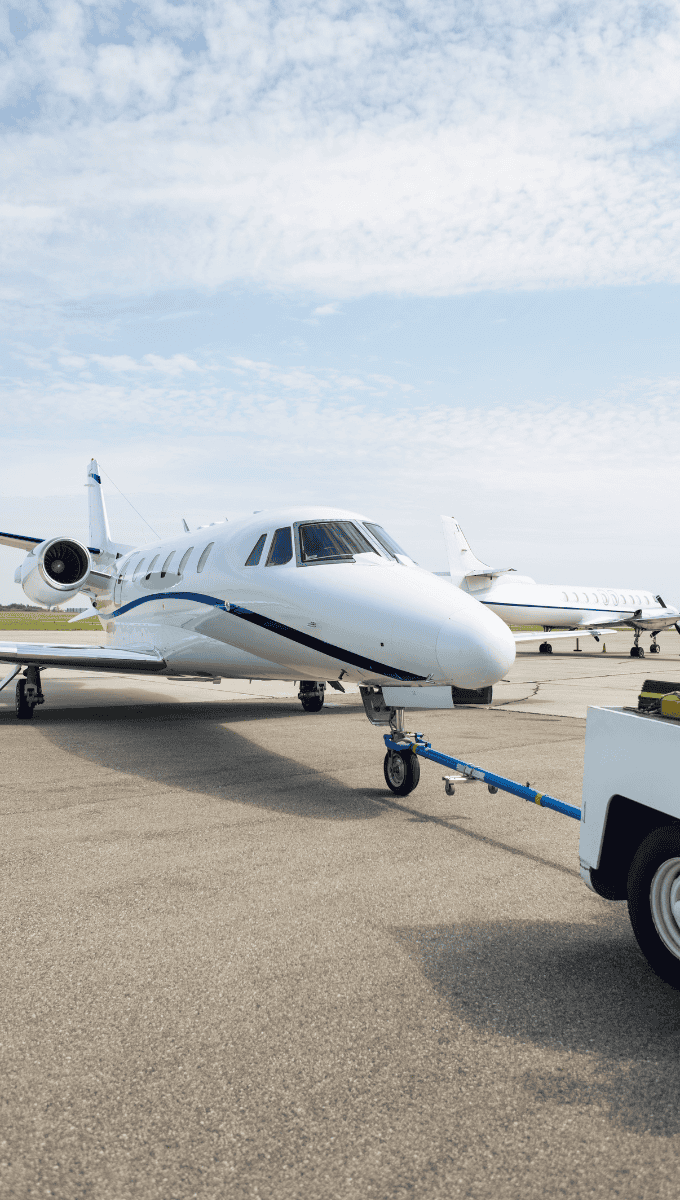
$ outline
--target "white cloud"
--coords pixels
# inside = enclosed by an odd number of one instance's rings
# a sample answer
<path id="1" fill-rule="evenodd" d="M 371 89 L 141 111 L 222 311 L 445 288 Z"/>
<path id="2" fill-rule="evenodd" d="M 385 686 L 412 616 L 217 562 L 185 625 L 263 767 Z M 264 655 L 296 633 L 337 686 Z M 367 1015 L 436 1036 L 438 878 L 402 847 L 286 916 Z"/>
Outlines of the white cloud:
<path id="1" fill-rule="evenodd" d="M 6 136 L 4 143 L 4 263 L 31 293 L 35 271 L 47 274 L 47 293 L 78 296 L 106 285 L 114 292 L 146 291 L 167 286 L 218 287 L 236 279 L 343 296 L 379 290 L 437 295 L 479 289 L 677 280 L 680 276 L 677 134 L 680 28 L 676 4 L 605 0 L 595 7 L 582 0 L 562 6 L 547 0 L 500 5 L 487 0 L 466 7 L 416 0 L 397 8 L 379 0 L 343 11 L 331 0 L 277 6 L 263 0 L 185 5 L 139 2 L 128 19 L 126 6 L 51 0 L 23 39 L 8 42 L 9 56 L 0 76 L 5 105 L 19 105 L 31 94 L 42 109 Z"/>

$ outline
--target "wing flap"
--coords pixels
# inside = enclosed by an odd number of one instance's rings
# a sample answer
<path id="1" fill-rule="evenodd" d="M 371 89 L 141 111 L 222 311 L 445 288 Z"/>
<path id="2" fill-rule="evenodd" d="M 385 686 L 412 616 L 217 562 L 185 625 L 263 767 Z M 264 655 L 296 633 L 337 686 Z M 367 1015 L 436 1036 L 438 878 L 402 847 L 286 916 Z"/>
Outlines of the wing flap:
<path id="1" fill-rule="evenodd" d="M 160 654 L 154 651 L 139 651 L 87 645 L 68 645 L 12 642 L 0 642 L 0 662 L 4 662 L 69 669 L 140 674 L 156 674 L 166 669 L 166 663 Z"/>

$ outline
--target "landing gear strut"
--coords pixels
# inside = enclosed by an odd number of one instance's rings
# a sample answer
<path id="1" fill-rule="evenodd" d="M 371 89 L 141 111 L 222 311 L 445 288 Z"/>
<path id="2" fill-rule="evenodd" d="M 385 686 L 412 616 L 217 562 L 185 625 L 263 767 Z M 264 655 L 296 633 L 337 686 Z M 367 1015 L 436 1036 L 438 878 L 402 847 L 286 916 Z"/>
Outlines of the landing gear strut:
<path id="1" fill-rule="evenodd" d="M 24 677 L 19 680 L 16 686 L 16 696 L 15 701 L 17 718 L 21 720 L 32 719 L 34 715 L 34 708 L 44 703 L 44 696 L 42 691 L 39 666 L 31 665 L 24 672 Z"/>
<path id="2" fill-rule="evenodd" d="M 545 641 L 539 645 L 539 653 L 544 654 L 551 654 L 553 651 L 553 645 L 549 642 Z"/>
<path id="3" fill-rule="evenodd" d="M 636 630 L 634 637 L 634 646 L 630 648 L 630 657 L 643 658 L 644 656 L 644 649 L 639 644 L 641 632 L 640 630 Z"/>
<path id="4" fill-rule="evenodd" d="M 420 762 L 409 744 L 408 748 L 397 750 L 387 750 L 384 761 L 384 776 L 388 787 L 396 795 L 405 796 L 411 793 L 418 785 L 420 778 Z M 396 708 L 390 711 L 389 721 L 391 737 L 399 740 L 403 735 L 404 709 Z"/>
<path id="5" fill-rule="evenodd" d="M 298 696 L 301 702 L 304 711 L 309 712 L 316 712 L 320 711 L 324 703 L 324 695 L 326 687 L 326 682 L 305 681 L 301 681 Z"/>

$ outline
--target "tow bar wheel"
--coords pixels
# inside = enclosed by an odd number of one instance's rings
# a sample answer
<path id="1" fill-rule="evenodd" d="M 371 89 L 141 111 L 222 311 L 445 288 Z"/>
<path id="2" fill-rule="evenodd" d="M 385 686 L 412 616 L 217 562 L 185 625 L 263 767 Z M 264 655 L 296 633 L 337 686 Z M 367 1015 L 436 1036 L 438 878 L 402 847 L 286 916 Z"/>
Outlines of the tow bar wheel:
<path id="1" fill-rule="evenodd" d="M 676 988 L 680 987 L 680 825 L 675 824 L 655 830 L 641 843 L 631 865 L 628 881 L 628 903 L 631 922 L 639 945 L 655 972 L 667 982 Z"/>
<path id="2" fill-rule="evenodd" d="M 420 777 L 420 764 L 416 755 L 409 749 L 402 751 L 388 751 L 385 756 L 384 763 L 384 774 L 387 785 L 394 794 L 402 796 L 408 795 L 418 784 Z"/>

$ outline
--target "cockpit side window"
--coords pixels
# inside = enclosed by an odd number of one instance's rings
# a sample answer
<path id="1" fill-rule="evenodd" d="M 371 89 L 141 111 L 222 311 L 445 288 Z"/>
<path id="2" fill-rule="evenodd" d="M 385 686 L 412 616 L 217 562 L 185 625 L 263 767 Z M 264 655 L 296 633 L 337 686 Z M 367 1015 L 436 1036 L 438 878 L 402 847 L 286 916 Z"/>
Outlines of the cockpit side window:
<path id="1" fill-rule="evenodd" d="M 374 523 L 364 522 L 366 527 L 390 556 L 395 557 L 401 556 L 408 557 L 412 562 L 411 556 L 406 553 L 382 527 Z"/>
<path id="2" fill-rule="evenodd" d="M 375 549 L 357 527 L 348 521 L 325 521 L 300 525 L 300 544 L 301 562 L 306 563 L 332 559 L 351 559 L 355 554 L 368 553 L 375 553 Z"/>
<path id="3" fill-rule="evenodd" d="M 291 530 L 289 526 L 275 530 L 267 561 L 267 566 L 276 565 L 283 565 L 291 560 L 293 552 Z"/>
<path id="4" fill-rule="evenodd" d="M 245 566 L 254 566 L 259 564 L 266 539 L 266 532 L 260 536 L 260 537 L 253 548 L 245 563 Z"/>

